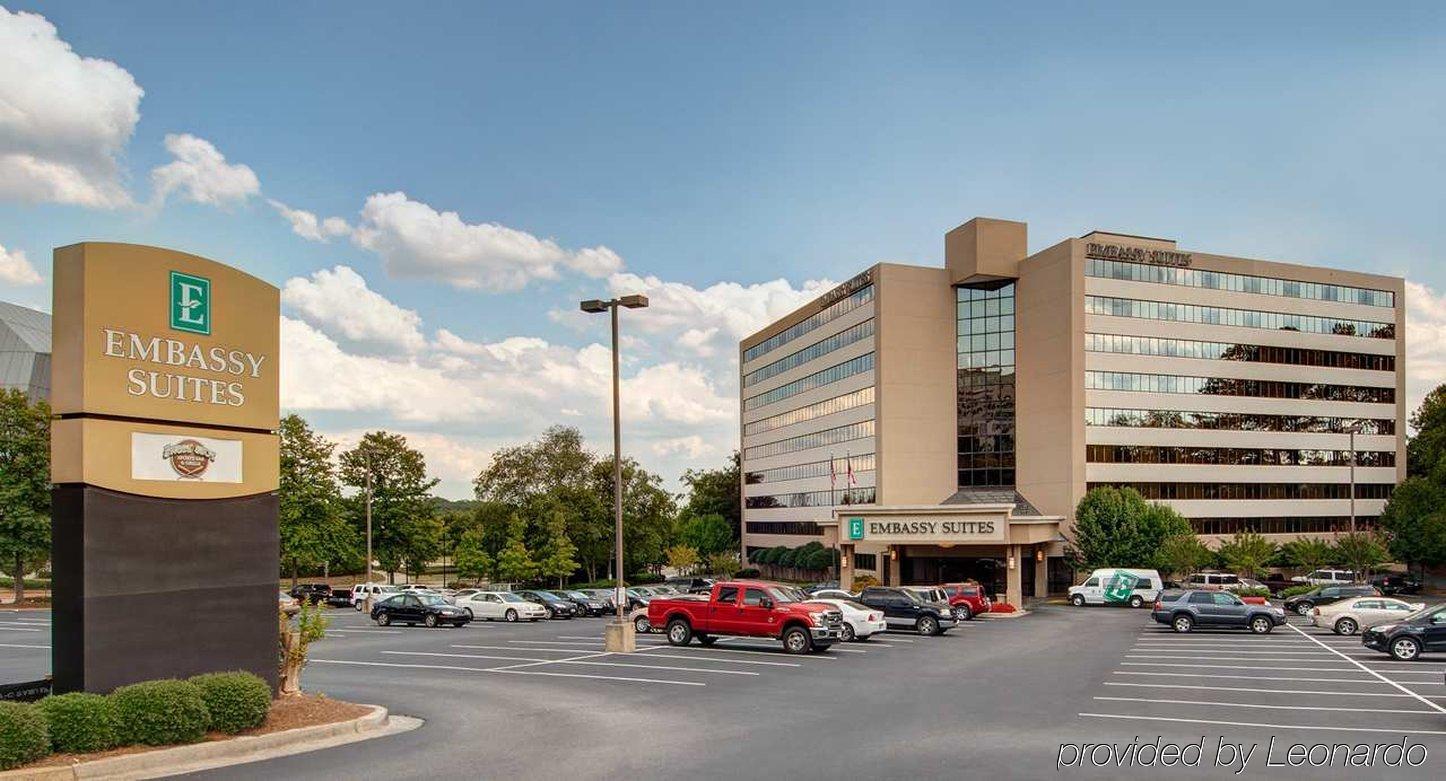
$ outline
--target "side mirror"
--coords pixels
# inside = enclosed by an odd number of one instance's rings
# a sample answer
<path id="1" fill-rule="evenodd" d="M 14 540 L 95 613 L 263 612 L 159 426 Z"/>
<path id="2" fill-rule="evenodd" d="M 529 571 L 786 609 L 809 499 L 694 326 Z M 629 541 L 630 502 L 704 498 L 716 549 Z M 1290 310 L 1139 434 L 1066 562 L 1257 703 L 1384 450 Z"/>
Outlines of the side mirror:
<path id="1" fill-rule="evenodd" d="M 759 606 L 764 609 L 771 609 L 774 607 L 774 603 L 770 598 L 764 597 L 759 601 Z"/>

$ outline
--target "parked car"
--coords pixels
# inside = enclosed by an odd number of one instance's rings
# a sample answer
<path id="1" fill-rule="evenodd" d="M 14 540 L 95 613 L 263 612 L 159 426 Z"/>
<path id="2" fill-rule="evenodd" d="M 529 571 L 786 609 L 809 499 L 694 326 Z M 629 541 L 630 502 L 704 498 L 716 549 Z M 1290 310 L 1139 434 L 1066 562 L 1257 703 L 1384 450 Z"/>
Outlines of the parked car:
<path id="1" fill-rule="evenodd" d="M 900 587 L 913 592 L 926 601 L 933 602 L 942 602 L 947 603 L 948 599 L 943 589 L 935 586 L 902 586 Z"/>
<path id="2" fill-rule="evenodd" d="M 464 609 L 449 604 L 438 594 L 402 592 L 394 594 L 373 605 L 370 616 L 379 626 L 388 626 L 396 621 L 411 626 L 421 623 L 430 628 L 446 624 L 459 628 L 472 620 Z"/>
<path id="3" fill-rule="evenodd" d="M 976 615 L 988 613 L 992 606 L 992 602 L 981 585 L 976 582 L 943 584 L 942 588 L 957 620 L 971 620 Z"/>
<path id="4" fill-rule="evenodd" d="M 1071 603 L 1077 607 L 1089 604 L 1126 604 L 1134 608 L 1142 607 L 1154 600 L 1162 587 L 1162 580 L 1157 570 L 1145 569 L 1100 568 L 1093 571 L 1083 584 L 1070 587 L 1068 591 Z"/>
<path id="5" fill-rule="evenodd" d="M 839 599 L 821 598 L 814 596 L 808 602 L 826 605 L 839 610 L 843 618 L 840 639 L 845 642 L 866 641 L 874 634 L 886 631 L 888 627 L 882 612 L 850 599 Z"/>
<path id="6" fill-rule="evenodd" d="M 477 591 L 458 598 L 457 607 L 465 611 L 470 618 L 490 621 L 499 620 L 514 622 L 521 620 L 532 621 L 548 618 L 550 614 L 547 608 L 511 592 Z"/>
<path id="7" fill-rule="evenodd" d="M 1190 574 L 1185 578 L 1180 587 L 1186 589 L 1225 589 L 1232 590 L 1240 585 L 1240 579 L 1238 575 L 1231 573 L 1208 572 Z"/>
<path id="8" fill-rule="evenodd" d="M 651 601 L 654 597 L 653 593 L 643 591 L 638 587 L 629 587 L 625 589 L 628 596 L 630 609 L 642 607 L 645 608 Z"/>
<path id="9" fill-rule="evenodd" d="M 681 593 L 698 594 L 709 593 L 714 582 L 712 578 L 692 577 L 675 577 L 664 580 L 665 585 Z"/>
<path id="10" fill-rule="evenodd" d="M 1328 569 L 1318 569 L 1304 575 L 1291 577 L 1291 581 L 1297 584 L 1309 583 L 1315 585 L 1344 584 L 1355 582 L 1355 572 L 1350 570 Z"/>
<path id="11" fill-rule="evenodd" d="M 892 628 L 909 628 L 922 635 L 941 635 L 957 624 L 952 609 L 946 601 L 927 601 L 916 592 L 900 587 L 879 587 L 868 587 L 860 593 L 857 601 L 869 607 L 883 612 L 887 624 Z"/>
<path id="12" fill-rule="evenodd" d="M 1284 609 L 1307 617 L 1316 606 L 1328 605 L 1346 598 L 1369 596 L 1381 596 L 1377 588 L 1367 585 L 1321 585 L 1305 593 L 1287 598 L 1284 603 Z"/>
<path id="13" fill-rule="evenodd" d="M 592 589 L 582 589 L 581 591 L 596 599 L 603 601 L 609 614 L 616 611 L 616 589 L 610 588 L 594 588 Z"/>
<path id="14" fill-rule="evenodd" d="M 610 611 L 609 602 L 577 590 L 562 590 L 555 593 L 559 596 L 572 602 L 577 609 L 579 615 L 588 616 L 596 616 L 607 615 Z"/>
<path id="15" fill-rule="evenodd" d="M 284 591 L 278 590 L 279 596 L 279 610 L 283 612 L 288 616 L 294 616 L 299 613 L 301 606 L 301 601 Z"/>
<path id="16" fill-rule="evenodd" d="M 840 599 L 853 600 L 857 598 L 858 594 L 839 589 L 821 589 L 810 593 L 810 596 L 817 598 L 832 599 Z"/>
<path id="17" fill-rule="evenodd" d="M 570 601 L 548 591 L 540 590 L 518 590 L 513 592 L 525 599 L 541 605 L 548 609 L 551 619 L 572 619 L 578 612 L 577 606 Z"/>
<path id="18" fill-rule="evenodd" d="M 1420 593 L 1422 586 L 1419 580 L 1411 576 L 1397 573 L 1384 573 L 1373 576 L 1369 583 L 1374 586 L 1384 595 L 1414 595 Z"/>
<path id="19" fill-rule="evenodd" d="M 1312 625 L 1329 628 L 1336 634 L 1353 635 L 1364 628 L 1401 619 L 1422 609 L 1425 603 L 1410 604 L 1395 598 L 1369 596 L 1343 599 L 1323 607 L 1314 607 L 1310 613 L 1310 621 Z"/>
<path id="20" fill-rule="evenodd" d="M 823 590 L 836 590 L 840 589 L 841 585 L 837 580 L 832 581 L 826 581 L 814 583 L 804 586 L 802 590 L 807 594 L 814 595 Z"/>
<path id="21" fill-rule="evenodd" d="M 314 605 L 325 601 L 330 595 L 332 590 L 330 585 L 323 583 L 313 583 L 309 584 L 299 584 L 293 587 L 288 593 L 296 599 L 306 601 Z"/>
<path id="22" fill-rule="evenodd" d="M 351 593 L 351 603 L 359 613 L 365 609 L 365 600 L 370 596 L 374 602 L 392 594 L 399 593 L 399 589 L 395 586 L 384 584 L 372 583 L 374 584 L 357 584 L 353 586 Z"/>
<path id="23" fill-rule="evenodd" d="M 1185 589 L 1187 590 L 1162 592 L 1152 606 L 1152 617 L 1156 622 L 1169 626 L 1177 633 L 1188 633 L 1197 627 L 1220 628 L 1245 628 L 1256 634 L 1269 634 L 1275 627 L 1286 624 L 1285 610 L 1269 606 L 1246 603 L 1233 593 L 1216 590 Z"/>
<path id="24" fill-rule="evenodd" d="M 1438 605 L 1425 608 L 1404 618 L 1400 622 L 1382 624 L 1370 627 L 1362 635 L 1362 642 L 1365 647 L 1384 652 L 1401 661 L 1413 661 L 1419 659 L 1422 653 L 1428 651 L 1446 651 L 1446 605 Z"/>
<path id="25" fill-rule="evenodd" d="M 786 653 L 800 654 L 825 650 L 842 637 L 843 616 L 840 611 L 822 604 L 805 602 L 806 596 L 797 588 L 761 581 L 717 581 L 709 595 L 681 595 L 655 598 L 649 605 L 647 617 L 651 626 L 663 626 L 669 643 L 678 646 L 687 645 L 695 636 L 702 645 L 711 645 L 720 636 L 763 637 L 779 639 Z"/>
<path id="26" fill-rule="evenodd" d="M 352 599 L 352 595 L 350 590 L 342 589 L 333 589 L 327 596 L 324 602 L 327 606 L 335 608 L 344 608 L 351 607 Z"/>
<path id="27" fill-rule="evenodd" d="M 627 620 L 632 621 L 636 633 L 643 634 L 662 631 L 661 627 L 653 627 L 648 618 L 648 606 L 642 606 L 633 609 L 628 613 Z"/>

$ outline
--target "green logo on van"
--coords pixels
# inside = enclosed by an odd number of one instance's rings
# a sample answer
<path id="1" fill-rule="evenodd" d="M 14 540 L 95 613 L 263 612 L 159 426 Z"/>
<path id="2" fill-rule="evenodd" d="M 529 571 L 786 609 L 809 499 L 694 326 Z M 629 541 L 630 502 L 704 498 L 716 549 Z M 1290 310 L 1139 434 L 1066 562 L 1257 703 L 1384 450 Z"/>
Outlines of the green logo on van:
<path id="1" fill-rule="evenodd" d="M 1127 602 L 1139 583 L 1140 578 L 1135 575 L 1125 572 L 1118 572 L 1107 581 L 1104 592 L 1104 598 L 1106 602 Z"/>
<path id="2" fill-rule="evenodd" d="M 203 335 L 211 335 L 211 283 L 209 279 L 173 271 L 170 274 L 170 325 L 172 329 Z"/>

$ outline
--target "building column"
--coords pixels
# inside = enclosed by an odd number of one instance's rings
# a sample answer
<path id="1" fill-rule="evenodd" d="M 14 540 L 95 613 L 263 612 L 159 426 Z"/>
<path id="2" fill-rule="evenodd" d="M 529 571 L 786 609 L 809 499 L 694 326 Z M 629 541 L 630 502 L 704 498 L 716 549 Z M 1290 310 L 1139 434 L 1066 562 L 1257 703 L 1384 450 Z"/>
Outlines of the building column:
<path id="1" fill-rule="evenodd" d="M 1032 553 L 1036 558 L 1034 577 L 1034 595 L 1036 600 L 1043 601 L 1048 595 L 1048 572 L 1049 558 L 1046 554 L 1041 561 L 1037 552 L 1043 552 L 1045 546 L 1042 544 L 1035 546 L 1036 553 Z"/>
<path id="2" fill-rule="evenodd" d="M 1021 545 L 1009 545 L 1006 550 L 1007 555 L 1006 566 L 1007 573 L 1006 588 L 1006 602 L 1017 607 L 1022 607 L 1022 563 L 1020 559 L 1021 551 Z M 1009 567 L 1009 559 L 1013 560 L 1013 567 Z"/>
<path id="3" fill-rule="evenodd" d="M 853 591 L 853 586 L 854 571 L 853 562 L 853 552 L 854 546 L 850 545 L 840 545 L 840 552 L 839 583 L 839 589 L 846 591 Z"/>
<path id="4" fill-rule="evenodd" d="M 899 562 L 894 558 L 895 546 L 889 544 L 881 554 L 884 558 L 884 565 L 887 569 L 884 585 L 895 586 L 900 583 L 899 568 Z"/>

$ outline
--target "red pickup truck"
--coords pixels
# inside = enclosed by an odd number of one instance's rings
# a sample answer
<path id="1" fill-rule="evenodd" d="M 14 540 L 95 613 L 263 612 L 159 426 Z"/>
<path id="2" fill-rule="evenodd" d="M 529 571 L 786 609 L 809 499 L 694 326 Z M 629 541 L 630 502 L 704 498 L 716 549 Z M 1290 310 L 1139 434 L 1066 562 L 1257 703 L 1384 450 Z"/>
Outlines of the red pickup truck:
<path id="1" fill-rule="evenodd" d="M 843 620 L 842 612 L 824 604 L 805 602 L 807 596 L 794 587 L 760 581 L 725 581 L 714 583 L 709 594 L 656 598 L 648 605 L 648 620 L 653 627 L 662 627 L 670 643 L 678 646 L 687 645 L 694 637 L 703 645 L 711 645 L 719 636 L 766 637 L 780 640 L 786 652 L 798 654 L 824 650 L 841 639 Z"/>

